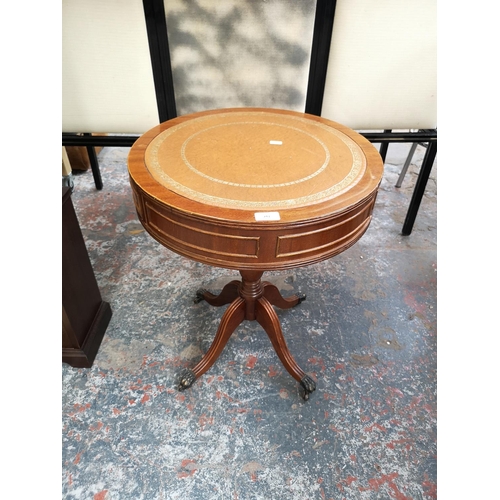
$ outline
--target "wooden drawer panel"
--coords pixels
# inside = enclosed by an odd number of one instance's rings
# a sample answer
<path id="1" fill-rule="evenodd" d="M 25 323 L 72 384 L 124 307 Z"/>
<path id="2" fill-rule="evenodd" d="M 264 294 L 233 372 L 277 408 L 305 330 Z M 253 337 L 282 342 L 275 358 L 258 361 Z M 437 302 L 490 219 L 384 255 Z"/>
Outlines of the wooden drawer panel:
<path id="1" fill-rule="evenodd" d="M 297 234 L 281 236 L 277 238 L 276 253 L 276 258 L 300 258 L 312 252 L 322 254 L 334 249 L 335 247 L 342 246 L 360 231 L 367 226 L 367 220 L 371 208 L 371 204 L 359 213 L 340 222 L 337 221 L 325 227 L 318 229 Z"/>
<path id="2" fill-rule="evenodd" d="M 177 220 L 160 212 L 146 201 L 147 223 L 154 232 L 166 243 L 175 248 L 183 247 L 189 249 L 192 253 L 213 254 L 220 256 L 239 258 L 258 258 L 259 246 L 259 237 L 247 237 L 225 234 L 221 234 L 222 227 L 217 228 L 219 232 L 214 232 L 204 229 L 200 229 Z"/>

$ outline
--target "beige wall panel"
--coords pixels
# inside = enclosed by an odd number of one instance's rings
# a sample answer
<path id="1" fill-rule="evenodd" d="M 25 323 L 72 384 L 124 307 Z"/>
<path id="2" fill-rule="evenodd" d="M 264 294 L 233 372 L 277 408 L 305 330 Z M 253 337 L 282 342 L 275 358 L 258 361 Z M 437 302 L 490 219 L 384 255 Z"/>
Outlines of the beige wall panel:
<path id="1" fill-rule="evenodd" d="M 359 130 L 436 128 L 437 124 L 437 22 L 437 0 L 338 0 L 337 3 L 322 112 L 322 116 Z"/>
<path id="2" fill-rule="evenodd" d="M 141 133 L 158 124 L 158 114 L 148 45 L 142 0 L 62 0 L 62 131 L 76 132 Z"/>

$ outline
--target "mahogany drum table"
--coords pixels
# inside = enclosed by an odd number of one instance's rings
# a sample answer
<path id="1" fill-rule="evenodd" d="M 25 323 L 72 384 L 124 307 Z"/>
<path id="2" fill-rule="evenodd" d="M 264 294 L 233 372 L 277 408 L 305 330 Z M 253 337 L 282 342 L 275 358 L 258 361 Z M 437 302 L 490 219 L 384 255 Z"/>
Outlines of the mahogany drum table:
<path id="1" fill-rule="evenodd" d="M 149 234 L 167 248 L 181 255 L 209 265 L 238 270 L 242 279 L 229 282 L 217 296 L 201 288 L 195 301 L 204 300 L 215 307 L 230 304 L 223 314 L 212 345 L 196 366 L 182 372 L 178 386 L 179 390 L 186 389 L 213 365 L 233 332 L 243 320 L 256 320 L 267 333 L 278 356 L 287 370 L 302 386 L 305 400 L 315 389 L 315 382 L 298 365 L 288 350 L 274 306 L 289 309 L 300 303 L 306 296 L 282 297 L 277 287 L 260 279 L 266 270 L 285 270 L 318 262 L 340 253 L 355 243 L 368 228 L 383 170 L 383 163 L 377 150 L 363 137 L 347 127 L 316 116 L 285 110 L 254 108 L 235 108 L 202 112 L 175 118 L 153 128 L 140 137 L 131 148 L 128 160 L 130 181 L 138 217 Z"/>

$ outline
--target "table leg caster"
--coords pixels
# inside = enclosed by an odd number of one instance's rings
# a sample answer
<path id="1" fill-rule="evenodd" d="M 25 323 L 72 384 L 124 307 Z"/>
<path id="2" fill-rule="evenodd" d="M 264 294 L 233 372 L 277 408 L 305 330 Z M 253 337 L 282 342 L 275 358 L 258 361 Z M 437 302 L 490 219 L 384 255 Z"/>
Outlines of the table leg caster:
<path id="1" fill-rule="evenodd" d="M 196 295 L 194 299 L 194 303 L 199 303 L 205 300 L 205 294 L 207 291 L 206 289 L 202 288 L 201 288 L 196 291 Z"/>
<path id="2" fill-rule="evenodd" d="M 306 375 L 301 379 L 300 384 L 303 389 L 302 396 L 305 401 L 309 400 L 309 394 L 310 394 L 315 391 L 316 387 L 316 385 L 314 381 L 310 376 Z"/>
<path id="3" fill-rule="evenodd" d="M 306 300 L 306 294 L 300 293 L 295 294 L 297 295 L 298 299 L 297 305 Z"/>
<path id="4" fill-rule="evenodd" d="M 196 380 L 196 376 L 194 372 L 186 367 L 181 373 L 179 379 L 178 385 L 178 389 L 179 391 L 183 391 L 191 387 L 195 381 Z"/>

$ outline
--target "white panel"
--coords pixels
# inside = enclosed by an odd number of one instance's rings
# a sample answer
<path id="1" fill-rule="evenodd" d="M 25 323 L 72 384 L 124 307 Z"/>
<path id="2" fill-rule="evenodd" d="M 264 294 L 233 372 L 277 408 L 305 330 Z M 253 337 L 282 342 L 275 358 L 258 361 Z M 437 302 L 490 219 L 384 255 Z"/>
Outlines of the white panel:
<path id="1" fill-rule="evenodd" d="M 142 0 L 63 0 L 62 9 L 62 131 L 74 132 L 142 133 L 159 123 Z"/>
<path id="2" fill-rule="evenodd" d="M 437 128 L 437 75 L 437 0 L 338 0 L 336 10 L 322 112 L 323 116 L 358 130 Z"/>

